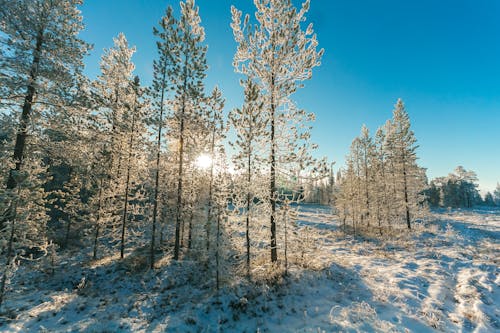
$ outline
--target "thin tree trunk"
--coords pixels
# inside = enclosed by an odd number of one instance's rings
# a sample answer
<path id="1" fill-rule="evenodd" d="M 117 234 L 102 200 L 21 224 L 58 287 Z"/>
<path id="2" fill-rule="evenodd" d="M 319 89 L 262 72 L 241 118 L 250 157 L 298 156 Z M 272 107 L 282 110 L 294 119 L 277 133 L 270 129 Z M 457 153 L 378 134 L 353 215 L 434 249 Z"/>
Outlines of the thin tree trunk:
<path id="1" fill-rule="evenodd" d="M 126 223 L 128 212 L 128 203 L 129 193 L 130 179 L 131 165 L 133 145 L 134 138 L 136 110 L 138 109 L 134 108 L 134 112 L 132 116 L 132 122 L 129 141 L 127 165 L 126 179 L 124 201 L 124 206 L 122 220 L 121 240 L 120 255 L 121 260 L 124 258 L 125 240 Z"/>
<path id="2" fill-rule="evenodd" d="M 189 220 L 188 227 L 188 249 L 191 249 L 192 247 L 192 227 L 194 216 L 194 200 L 191 208 Z"/>
<path id="3" fill-rule="evenodd" d="M 214 162 L 215 139 L 215 112 L 214 110 L 213 129 L 211 141 L 211 157 L 212 161 L 210 169 L 209 192 L 208 198 L 208 202 L 206 228 L 206 242 L 207 254 L 209 253 L 210 245 L 210 234 L 211 222 L 212 206 L 213 184 Z"/>
<path id="4" fill-rule="evenodd" d="M 96 261 L 97 257 L 98 240 L 100 228 L 100 221 L 102 202 L 102 196 L 103 178 L 102 180 L 101 178 L 100 183 L 98 198 L 98 205 L 96 222 L 94 238 L 93 257 L 94 261 L 95 259 Z"/>
<path id="5" fill-rule="evenodd" d="M 179 146 L 179 158 L 178 181 L 177 197 L 176 226 L 175 235 L 174 256 L 174 260 L 179 260 L 180 244 L 180 232 L 182 213 L 182 197 L 183 175 L 183 165 L 184 143 L 184 128 L 185 124 L 184 121 L 186 98 L 187 74 L 187 65 L 188 59 L 187 56 L 185 60 L 184 73 L 184 81 L 183 88 L 182 105 L 180 119 Z"/>
<path id="6" fill-rule="evenodd" d="M 38 70 L 43 43 L 43 30 L 41 29 L 37 33 L 35 49 L 33 56 L 33 60 L 30 71 L 28 84 L 21 115 L 18 132 L 16 138 L 13 158 L 15 162 L 15 168 L 10 170 L 7 182 L 7 189 L 13 189 L 18 185 L 14 175 L 16 171 L 20 171 L 23 161 L 26 142 L 28 125 L 30 120 L 33 102 L 36 91 L 35 85 L 38 74 Z"/>
<path id="7" fill-rule="evenodd" d="M 383 183 L 383 198 L 382 207 L 386 209 L 383 209 L 384 212 L 385 210 L 386 216 L 387 219 L 389 215 L 389 210 L 388 206 L 389 204 L 387 198 L 387 182 L 386 177 L 385 166 L 384 157 L 382 157 L 381 166 L 382 177 Z"/>
<path id="8" fill-rule="evenodd" d="M 14 208 L 13 212 L 12 221 L 11 231 L 8 244 L 7 255 L 5 266 L 2 278 L 0 284 L 0 309 L 1 307 L 4 299 L 6 283 L 7 279 L 8 270 L 10 267 L 13 256 L 14 248 L 13 242 L 14 244 L 15 228 L 15 222 L 17 213 L 15 212 L 17 211 L 16 204 L 14 204 Z"/>
<path id="9" fill-rule="evenodd" d="M 276 160 L 275 123 L 275 107 L 276 109 L 274 98 L 274 74 L 273 72 L 271 83 L 271 113 L 270 117 L 271 121 L 270 142 L 271 142 L 270 169 L 270 197 L 271 213 L 270 220 L 271 242 L 271 259 L 272 263 L 277 262 L 277 250 L 276 227 L 275 215 L 276 213 Z"/>
<path id="10" fill-rule="evenodd" d="M 220 253 L 219 255 L 220 247 L 220 213 L 218 213 L 217 216 L 217 225 L 216 244 L 216 251 L 215 255 L 216 263 L 216 289 L 218 292 L 220 285 L 220 258 L 219 260 Z"/>
<path id="11" fill-rule="evenodd" d="M 249 227 L 250 223 L 250 213 L 251 201 L 252 199 L 250 190 L 251 180 L 251 150 L 250 148 L 248 153 L 247 168 L 247 183 L 248 189 L 247 187 L 246 210 L 246 259 L 247 273 L 247 277 L 250 278 L 250 272 L 251 268 L 250 261 L 251 256 L 250 233 Z M 252 129 L 252 125 L 250 125 L 250 132 Z M 251 147 L 251 142 L 249 144 Z"/>
<path id="12" fill-rule="evenodd" d="M 365 200 L 366 208 L 366 215 L 365 213 L 367 220 L 367 227 L 370 227 L 370 206 L 369 193 L 368 164 L 368 158 L 366 148 L 365 146 L 364 156 L 364 160 L 365 178 L 365 196 L 366 202 Z"/>
<path id="13" fill-rule="evenodd" d="M 184 246 L 184 239 L 185 235 L 184 237 L 185 227 L 185 221 L 183 218 L 181 222 L 180 235 L 180 248 L 183 248 Z"/>
<path id="14" fill-rule="evenodd" d="M 155 182 L 155 187 L 153 203 L 153 218 L 151 239 L 150 254 L 150 268 L 154 270 L 155 258 L 155 239 L 158 208 L 159 179 L 160 166 L 161 146 L 161 140 L 163 120 L 164 104 L 165 83 L 166 77 L 166 70 L 167 69 L 163 68 L 162 79 L 162 88 L 160 102 L 160 113 L 158 129 L 157 144 L 157 148 Z"/>
<path id="15" fill-rule="evenodd" d="M 411 229 L 410 217 L 410 213 L 408 199 L 407 179 L 406 168 L 404 161 L 403 163 L 403 170 L 404 190 L 405 207 L 406 211 L 406 220 L 408 229 Z"/>
<path id="16" fill-rule="evenodd" d="M 284 209 L 285 209 L 284 214 L 284 229 L 285 233 L 284 238 L 285 243 L 284 246 L 285 266 L 285 275 L 288 275 L 288 259 L 287 255 L 288 239 L 287 231 L 288 213 L 288 208 L 289 210 L 288 203 L 287 203 Z"/>
<path id="17" fill-rule="evenodd" d="M 68 219 L 67 223 L 65 236 L 64 247 L 66 248 L 68 247 L 70 231 L 71 223 L 71 219 L 69 216 Z"/>

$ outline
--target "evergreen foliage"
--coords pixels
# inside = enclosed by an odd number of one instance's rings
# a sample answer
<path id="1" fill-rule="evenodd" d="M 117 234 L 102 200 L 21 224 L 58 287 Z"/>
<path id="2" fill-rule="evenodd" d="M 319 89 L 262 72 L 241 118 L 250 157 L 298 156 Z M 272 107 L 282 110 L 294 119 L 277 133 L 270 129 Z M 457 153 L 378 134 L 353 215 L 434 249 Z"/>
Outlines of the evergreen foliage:
<path id="1" fill-rule="evenodd" d="M 424 194 L 426 183 L 425 170 L 418 166 L 416 151 L 416 139 L 411 129 L 409 117 L 405 110 L 403 102 L 399 99 L 393 112 L 393 118 L 382 127 L 378 129 L 373 141 L 366 126 L 362 126 L 361 135 L 353 140 L 350 152 L 346 159 L 347 161 L 346 171 L 342 173 L 342 177 L 339 182 L 339 191 L 336 202 L 336 208 L 341 218 L 345 230 L 349 219 L 354 235 L 361 228 L 369 229 L 376 227 L 382 236 L 384 229 L 395 227 L 395 223 L 404 222 L 407 228 L 411 230 L 411 224 L 425 213 Z"/>

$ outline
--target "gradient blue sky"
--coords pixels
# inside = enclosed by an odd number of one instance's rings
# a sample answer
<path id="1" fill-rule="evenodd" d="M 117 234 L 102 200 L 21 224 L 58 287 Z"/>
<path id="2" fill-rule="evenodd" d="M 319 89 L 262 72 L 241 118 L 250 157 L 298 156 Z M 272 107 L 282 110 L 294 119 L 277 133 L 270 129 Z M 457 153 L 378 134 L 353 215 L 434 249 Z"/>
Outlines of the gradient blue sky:
<path id="1" fill-rule="evenodd" d="M 391 116 L 393 105 L 399 97 L 405 101 L 419 145 L 420 164 L 428 169 L 428 177 L 445 176 L 459 164 L 478 173 L 481 190 L 493 190 L 500 178 L 500 0 L 312 0 L 308 20 L 313 22 L 320 44 L 325 50 L 321 66 L 315 69 L 313 78 L 294 96 L 300 107 L 316 113 L 317 117 L 312 139 L 320 145 L 319 154 L 337 162 L 337 167 L 342 165 L 352 140 L 358 134 L 364 122 L 373 132 Z M 86 61 L 86 73 L 93 78 L 99 73 L 99 60 L 103 49 L 112 46 L 112 38 L 123 31 L 131 45 L 138 47 L 135 56 L 136 72 L 146 84 L 151 80 L 152 62 L 156 55 L 152 28 L 160 19 L 169 4 L 179 13 L 178 0 L 86 0 L 81 8 L 86 28 L 82 35 L 85 40 L 94 44 L 94 49 Z M 207 41 L 209 70 L 206 84 L 209 91 L 218 83 L 227 99 L 226 112 L 242 103 L 242 91 L 238 83 L 240 77 L 233 72 L 232 58 L 236 48 L 229 25 L 231 20 L 230 9 L 231 3 L 246 13 L 254 13 L 253 0 L 197 0 Z"/>

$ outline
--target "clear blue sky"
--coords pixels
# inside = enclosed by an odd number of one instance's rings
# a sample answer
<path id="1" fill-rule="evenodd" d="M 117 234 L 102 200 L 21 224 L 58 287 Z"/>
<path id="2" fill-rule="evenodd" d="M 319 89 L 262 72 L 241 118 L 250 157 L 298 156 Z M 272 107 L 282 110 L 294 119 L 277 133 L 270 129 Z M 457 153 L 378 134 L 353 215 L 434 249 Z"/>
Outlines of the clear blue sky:
<path id="1" fill-rule="evenodd" d="M 319 154 L 337 162 L 337 167 L 342 165 L 352 139 L 358 134 L 364 122 L 373 132 L 390 117 L 393 105 L 399 97 L 405 101 L 419 145 L 420 164 L 428 169 L 428 177 L 444 176 L 460 165 L 477 172 L 482 190 L 493 190 L 500 177 L 500 1 L 496 0 L 362 0 L 312 0 L 308 18 L 314 25 L 320 44 L 325 50 L 322 65 L 315 69 L 312 79 L 294 96 L 299 106 L 315 113 L 317 117 L 312 139 L 320 145 Z M 169 4 L 179 13 L 178 0 L 86 0 L 81 8 L 86 26 L 82 37 L 96 46 L 86 61 L 88 75 L 93 78 L 99 72 L 99 60 L 103 49 L 112 46 L 112 38 L 120 32 L 124 32 L 131 45 L 138 47 L 135 56 L 136 72 L 145 84 L 151 82 L 152 62 L 156 56 L 155 43 L 152 31 Z M 207 37 L 209 72 L 206 82 L 208 91 L 217 83 L 227 98 L 227 110 L 242 104 L 242 90 L 238 84 L 240 77 L 233 72 L 232 58 L 236 48 L 229 25 L 231 3 L 246 13 L 254 14 L 253 0 L 197 0 Z"/>

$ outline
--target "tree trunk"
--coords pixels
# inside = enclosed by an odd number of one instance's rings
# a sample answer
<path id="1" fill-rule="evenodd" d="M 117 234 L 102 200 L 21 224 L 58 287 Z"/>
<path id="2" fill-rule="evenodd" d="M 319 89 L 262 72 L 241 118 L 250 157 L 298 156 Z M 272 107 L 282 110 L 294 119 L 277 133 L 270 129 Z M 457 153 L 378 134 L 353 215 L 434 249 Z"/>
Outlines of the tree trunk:
<path id="1" fill-rule="evenodd" d="M 93 259 L 96 260 L 97 258 L 98 239 L 100 228 L 100 219 L 102 203 L 102 195 L 103 179 L 101 179 L 100 184 L 98 198 L 98 205 L 96 222 L 94 238 Z"/>
<path id="2" fill-rule="evenodd" d="M 366 211 L 365 215 L 367 220 L 367 226 L 369 229 L 370 225 L 370 210 L 369 189 L 369 182 L 368 175 L 369 177 L 368 170 L 368 158 L 366 150 L 366 146 L 365 148 L 364 155 L 364 159 L 365 179 L 365 199 L 366 199 L 365 203 L 366 207 Z"/>
<path id="3" fill-rule="evenodd" d="M 30 120 L 33 102 L 36 91 L 35 85 L 38 74 L 38 70 L 43 43 L 43 30 L 41 29 L 38 33 L 36 39 L 36 44 L 33 56 L 33 60 L 30 71 L 29 80 L 22 110 L 18 132 L 16 138 L 13 158 L 15 162 L 15 168 L 10 170 L 7 182 L 7 189 L 13 189 L 17 186 L 17 182 L 15 178 L 15 172 L 20 171 L 24 157 L 28 126 Z"/>
<path id="4" fill-rule="evenodd" d="M 15 226 L 16 213 L 17 207 L 16 209 L 16 204 L 14 204 L 13 216 L 11 217 L 12 219 L 11 231 L 8 244 L 6 263 L 5 262 L 4 270 L 2 278 L 0 282 L 0 310 L 2 305 L 4 298 L 5 290 L 7 279 L 8 269 L 10 268 L 11 262 L 13 257 L 14 247 Z"/>
<path id="5" fill-rule="evenodd" d="M 247 191 L 246 214 L 246 259 L 247 277 L 250 277 L 250 255 L 251 257 L 250 248 L 250 230 L 249 232 L 250 218 L 251 195 L 250 191 L 251 177 L 251 154 L 249 151 L 248 160 L 247 181 L 248 187 Z"/>
<path id="6" fill-rule="evenodd" d="M 215 112 L 214 110 L 213 129 L 211 141 L 211 157 L 212 161 L 210 169 L 209 192 L 208 199 L 207 216 L 206 227 L 205 225 L 206 231 L 206 240 L 207 256 L 210 248 L 210 234 L 211 222 L 212 206 L 213 184 L 214 162 L 215 139 Z"/>
<path id="7" fill-rule="evenodd" d="M 187 65 L 188 59 L 187 56 L 185 60 L 184 73 L 184 81 L 183 88 L 182 105 L 180 119 L 179 144 L 179 161 L 178 178 L 177 199 L 176 222 L 175 236 L 174 253 L 174 260 L 179 260 L 180 244 L 180 232 L 182 213 L 182 197 L 183 175 L 183 165 L 184 143 L 184 125 L 185 127 L 184 119 L 186 102 L 187 72 Z"/>
<path id="8" fill-rule="evenodd" d="M 192 233 L 193 229 L 192 227 L 194 216 L 194 200 L 191 208 L 189 220 L 188 227 L 188 249 L 191 249 L 192 247 Z"/>
<path id="9" fill-rule="evenodd" d="M 220 221 L 221 217 L 219 212 L 217 215 L 217 225 L 216 244 L 216 251 L 215 255 L 216 263 L 216 289 L 218 292 L 220 285 L 220 258 L 219 260 L 220 254 L 219 255 L 220 247 Z"/>
<path id="10" fill-rule="evenodd" d="M 65 239 L 64 243 L 64 247 L 66 248 L 68 247 L 70 231 L 71 223 L 71 219 L 69 216 L 68 219 L 66 229 Z"/>
<path id="11" fill-rule="evenodd" d="M 270 241 L 271 249 L 271 259 L 272 263 L 277 262 L 277 250 L 276 227 L 275 215 L 276 213 L 276 159 L 275 124 L 275 107 L 276 109 L 274 98 L 274 74 L 272 74 L 271 87 L 271 113 L 270 117 L 271 121 L 270 141 L 271 145 L 270 164 L 270 197 L 271 213 L 270 220 L 271 242 Z"/>
<path id="12" fill-rule="evenodd" d="M 122 220 L 121 240 L 120 255 L 121 260 L 124 258 L 125 240 L 126 223 L 128 212 L 128 205 L 129 191 L 130 181 L 131 163 L 132 157 L 133 143 L 135 127 L 135 119 L 137 110 L 138 109 L 134 108 L 134 112 L 132 116 L 132 121 L 129 141 L 127 165 L 126 179 L 124 201 L 124 206 Z"/>
<path id="13" fill-rule="evenodd" d="M 157 144 L 156 168 L 155 173 L 155 187 L 153 203 L 153 218 L 151 239 L 150 254 L 150 268 L 154 270 L 155 258 L 155 239 L 158 208 L 159 179 L 160 164 L 161 148 L 161 140 L 163 120 L 164 102 L 165 83 L 166 77 L 166 68 L 163 68 L 162 79 L 162 88 L 160 102 L 160 113 L 158 129 Z"/>
<path id="14" fill-rule="evenodd" d="M 403 162 L 403 170 L 404 190 L 405 207 L 406 211 L 406 220 L 408 229 L 411 229 L 410 217 L 410 213 L 408 199 L 407 179 L 406 168 L 404 161 Z"/>
<path id="15" fill-rule="evenodd" d="M 288 259 L 287 255 L 288 239 L 287 229 L 288 215 L 288 208 L 289 210 L 288 203 L 287 203 L 284 209 L 285 209 L 284 214 L 284 232 L 285 230 L 284 239 L 285 243 L 284 246 L 285 266 L 285 275 L 288 275 Z"/>

